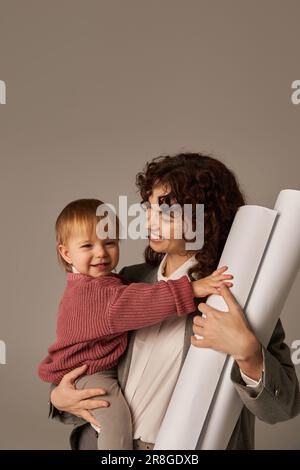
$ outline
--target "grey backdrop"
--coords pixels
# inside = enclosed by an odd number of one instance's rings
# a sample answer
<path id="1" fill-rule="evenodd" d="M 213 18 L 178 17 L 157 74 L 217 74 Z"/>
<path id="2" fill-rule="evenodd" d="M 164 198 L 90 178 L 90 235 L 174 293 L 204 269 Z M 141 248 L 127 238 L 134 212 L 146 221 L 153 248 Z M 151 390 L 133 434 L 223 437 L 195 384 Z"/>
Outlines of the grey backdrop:
<path id="1" fill-rule="evenodd" d="M 183 150 L 212 152 L 235 171 L 248 197 L 248 202 L 273 207 L 278 192 L 284 188 L 300 189 L 299 137 L 300 123 L 300 107 L 291 103 L 291 82 L 299 78 L 300 1 L 254 0 L 147 0 L 80 0 L 0 0 L 0 78 L 7 84 L 7 105 L 0 105 L 1 223 L 1 302 L 0 339 L 7 343 L 7 365 L 0 365 L 1 394 L 0 401 L 0 449 L 62 449 L 68 447 L 68 434 L 71 429 L 47 420 L 47 386 L 36 377 L 37 364 L 54 338 L 57 305 L 64 286 L 64 274 L 57 266 L 53 226 L 58 213 L 67 202 L 80 197 L 99 197 L 115 203 L 119 194 L 127 194 L 131 202 L 138 201 L 134 186 L 135 174 L 142 169 L 146 161 L 160 154 L 174 153 Z M 283 448 L 300 449 L 300 416 L 290 422 L 271 426 L 257 422 L 257 448 Z M 288 345 L 300 337 L 299 300 L 300 279 L 298 275 L 282 314 Z M 123 242 L 120 266 L 142 261 L 143 242 Z"/>

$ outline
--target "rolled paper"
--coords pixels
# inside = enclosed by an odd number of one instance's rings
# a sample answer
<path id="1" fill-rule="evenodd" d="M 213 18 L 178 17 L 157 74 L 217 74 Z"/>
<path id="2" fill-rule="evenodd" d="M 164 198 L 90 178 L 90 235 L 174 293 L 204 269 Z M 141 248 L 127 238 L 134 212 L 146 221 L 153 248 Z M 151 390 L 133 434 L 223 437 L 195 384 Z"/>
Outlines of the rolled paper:
<path id="1" fill-rule="evenodd" d="M 191 346 L 188 352 L 156 440 L 155 449 L 195 449 L 197 443 L 219 381 L 227 356 L 223 353 L 208 349 L 202 349 Z M 239 208 L 234 220 L 219 263 L 219 267 L 225 265 L 229 267 L 229 271 L 234 277 L 232 291 L 243 309 L 248 298 L 273 229 L 277 214 L 276 211 L 264 207 L 247 205 Z M 212 295 L 207 299 L 207 304 L 219 310 L 227 312 L 228 308 L 223 298 L 219 295 Z"/>
<path id="2" fill-rule="evenodd" d="M 300 191 L 292 190 L 282 190 L 279 195 L 274 208 L 279 214 L 257 277 L 245 308 L 245 313 L 253 331 L 266 348 L 270 339 L 290 290 L 300 266 Z M 242 409 L 243 404 L 230 378 L 231 369 L 234 362 L 231 357 L 224 369 L 208 413 L 205 425 L 202 429 L 198 443 L 197 449 L 212 449 L 221 450 L 226 448 Z"/>

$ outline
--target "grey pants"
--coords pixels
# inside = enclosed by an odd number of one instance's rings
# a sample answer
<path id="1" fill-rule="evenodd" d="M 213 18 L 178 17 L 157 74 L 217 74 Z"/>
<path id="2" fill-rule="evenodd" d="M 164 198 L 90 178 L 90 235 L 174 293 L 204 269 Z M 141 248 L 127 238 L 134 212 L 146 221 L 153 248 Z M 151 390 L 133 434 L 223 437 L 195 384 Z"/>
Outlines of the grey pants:
<path id="1" fill-rule="evenodd" d="M 133 450 L 132 425 L 131 415 L 129 408 L 118 383 L 116 369 L 105 371 L 91 375 L 85 375 L 79 378 L 76 382 L 76 389 L 97 388 L 103 388 L 108 392 L 104 395 L 93 398 L 107 400 L 111 405 L 106 408 L 99 408 L 90 411 L 100 424 L 100 432 L 97 438 L 97 446 L 98 450 Z"/>
<path id="2" fill-rule="evenodd" d="M 72 433 L 70 438 L 71 444 L 71 450 L 97 450 L 97 440 L 98 436 L 96 432 L 90 425 L 86 424 L 81 426 L 74 429 Z M 133 450 L 153 450 L 155 444 L 149 443 L 145 443 L 139 439 L 137 440 L 133 440 Z"/>

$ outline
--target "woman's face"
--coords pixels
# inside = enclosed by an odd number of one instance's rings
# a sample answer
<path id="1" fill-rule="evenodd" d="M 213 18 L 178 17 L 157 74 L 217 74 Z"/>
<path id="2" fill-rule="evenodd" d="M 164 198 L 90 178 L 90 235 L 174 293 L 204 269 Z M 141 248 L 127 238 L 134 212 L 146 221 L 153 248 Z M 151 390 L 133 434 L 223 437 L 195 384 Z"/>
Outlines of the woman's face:
<path id="1" fill-rule="evenodd" d="M 185 247 L 185 241 L 182 237 L 182 230 L 178 232 L 179 222 L 181 228 L 182 221 L 178 219 L 167 216 L 160 211 L 158 206 L 163 203 L 163 197 L 170 193 L 170 186 L 159 184 L 153 187 L 151 196 L 149 197 L 148 202 L 152 205 L 147 210 L 147 227 L 149 235 L 149 244 L 154 251 L 159 253 L 178 254 L 183 254 L 186 252 Z M 179 232 L 181 236 L 177 236 Z"/>

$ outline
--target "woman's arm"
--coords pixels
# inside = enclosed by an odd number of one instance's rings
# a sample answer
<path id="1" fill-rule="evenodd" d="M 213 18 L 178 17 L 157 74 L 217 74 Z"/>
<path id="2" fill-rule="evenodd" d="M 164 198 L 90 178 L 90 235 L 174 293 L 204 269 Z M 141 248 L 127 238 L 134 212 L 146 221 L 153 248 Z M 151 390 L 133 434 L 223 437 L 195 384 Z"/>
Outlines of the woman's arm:
<path id="1" fill-rule="evenodd" d="M 225 314 L 205 304 L 200 304 L 198 309 L 205 314 L 205 318 L 198 316 L 194 317 L 193 333 L 204 337 L 200 340 L 192 336 L 191 342 L 194 346 L 202 348 L 209 348 L 223 352 L 232 356 L 235 360 L 231 373 L 231 378 L 243 402 L 252 413 L 260 419 L 269 423 L 274 423 L 292 418 L 300 412 L 300 400 L 299 385 L 294 366 L 291 360 L 289 347 L 284 343 L 284 331 L 279 320 L 267 348 L 262 347 L 247 323 L 241 308 L 232 294 L 226 287 L 222 287 L 221 292 L 229 310 Z M 249 377 L 255 380 L 262 379 L 258 387 L 252 388 L 246 385 L 241 376 L 241 370 Z"/>

